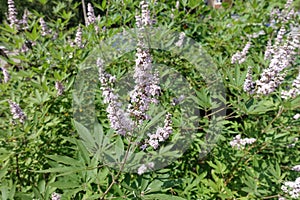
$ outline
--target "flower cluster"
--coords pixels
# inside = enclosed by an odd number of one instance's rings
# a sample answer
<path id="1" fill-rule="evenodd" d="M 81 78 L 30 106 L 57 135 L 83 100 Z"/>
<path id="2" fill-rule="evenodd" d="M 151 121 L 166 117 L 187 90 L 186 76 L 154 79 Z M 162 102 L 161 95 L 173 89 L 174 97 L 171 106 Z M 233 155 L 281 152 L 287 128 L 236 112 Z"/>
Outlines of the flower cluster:
<path id="1" fill-rule="evenodd" d="M 293 16 L 294 12 L 289 10 L 291 6 L 291 0 L 288 0 L 285 6 L 285 8 L 282 12 L 276 11 L 278 16 L 278 20 L 283 24 L 278 32 L 273 45 L 270 39 L 268 43 L 265 52 L 264 56 L 265 60 L 271 60 L 268 68 L 264 69 L 260 77 L 260 79 L 254 82 L 252 80 L 252 74 L 248 73 L 245 82 L 244 87 L 244 91 L 251 93 L 255 93 L 260 94 L 267 95 L 273 92 L 283 81 L 286 75 L 284 71 L 287 67 L 291 66 L 295 59 L 295 55 L 297 54 L 297 50 L 300 46 L 300 42 L 299 41 L 300 37 L 298 33 L 298 35 L 290 34 L 285 38 L 287 31 L 285 27 L 289 19 Z M 297 95 L 297 88 L 299 84 L 299 80 L 296 80 L 292 90 L 283 92 L 282 95 L 283 98 L 287 98 L 292 96 Z M 243 57 L 235 58 L 233 61 L 236 61 Z"/>
<path id="2" fill-rule="evenodd" d="M 255 87 L 255 83 L 253 82 L 252 75 L 252 67 L 250 66 L 249 65 L 245 81 L 244 82 L 243 88 L 244 90 L 245 91 L 251 94 L 252 93 L 254 92 Z"/>
<path id="3" fill-rule="evenodd" d="M 96 18 L 94 12 L 93 5 L 92 7 L 91 3 L 88 3 L 87 6 L 87 19 L 86 26 L 89 26 L 90 24 L 94 24 L 96 20 Z"/>
<path id="4" fill-rule="evenodd" d="M 300 139 L 297 138 L 294 138 L 293 141 L 293 143 L 287 145 L 287 148 L 294 148 L 296 146 L 296 142 Z"/>
<path id="5" fill-rule="evenodd" d="M 283 192 L 287 194 L 293 199 L 298 199 L 300 196 L 300 177 L 299 177 L 294 181 L 288 181 L 283 184 L 281 188 Z"/>
<path id="6" fill-rule="evenodd" d="M 25 53 L 29 51 L 29 50 L 28 46 L 24 43 L 21 48 L 20 51 L 20 52 Z"/>
<path id="7" fill-rule="evenodd" d="M 10 80 L 10 76 L 6 68 L 5 67 L 1 67 L 2 72 L 4 77 L 4 83 L 6 83 Z"/>
<path id="8" fill-rule="evenodd" d="M 150 12 L 148 3 L 145 1 L 141 1 L 140 3 L 141 9 L 141 13 L 142 27 L 140 27 L 141 29 L 144 25 L 144 27 L 150 26 L 152 25 L 152 21 L 150 16 Z"/>
<path id="9" fill-rule="evenodd" d="M 107 111 L 109 120 L 112 128 L 119 134 L 125 136 L 127 132 L 128 133 L 132 132 L 133 128 L 133 123 L 129 117 L 127 113 L 125 113 L 120 102 L 118 102 L 118 95 L 114 94 L 114 90 L 111 86 L 112 83 L 115 82 L 115 77 L 109 74 L 104 71 L 103 63 L 104 62 L 100 59 L 97 60 L 97 65 L 99 69 L 99 78 L 101 85 L 100 89 L 102 90 L 102 94 L 104 99 L 104 103 L 108 104 L 106 111 Z"/>
<path id="10" fill-rule="evenodd" d="M 142 12 L 141 16 L 136 16 L 136 24 L 139 30 L 138 39 L 138 45 L 136 53 L 135 67 L 133 76 L 135 84 L 133 90 L 129 92 L 130 99 L 126 112 L 122 108 L 122 104 L 118 102 L 119 96 L 115 94 L 115 92 L 112 86 L 115 81 L 115 77 L 105 72 L 103 66 L 103 61 L 100 59 L 97 60 L 97 65 L 99 69 L 99 78 L 101 85 L 102 94 L 104 99 L 103 102 L 108 105 L 106 109 L 111 126 L 119 135 L 124 135 L 132 133 L 135 125 L 141 125 L 146 120 L 150 119 L 147 113 L 152 103 L 156 104 L 159 102 L 157 97 L 161 94 L 161 89 L 159 85 L 159 75 L 157 71 L 152 72 L 153 70 L 152 63 L 152 59 L 149 48 L 146 47 L 144 34 L 145 34 L 147 27 L 151 26 L 150 12 L 149 12 L 147 3 L 142 0 L 141 5 Z M 154 149 L 158 148 L 160 143 L 167 140 L 172 132 L 173 131 L 172 126 L 171 114 L 167 112 L 164 122 L 164 126 L 157 129 L 155 134 L 148 134 L 148 138 L 143 141 L 141 149 L 145 150 L 149 145 Z M 143 165 L 139 168 L 138 173 L 140 174 L 144 173 L 146 169 L 151 166 Z"/>
<path id="11" fill-rule="evenodd" d="M 232 64 L 237 63 L 241 64 L 242 63 L 246 60 L 246 56 L 251 46 L 251 42 L 249 41 L 248 41 L 242 51 L 242 52 L 239 51 L 232 56 L 231 62 Z"/>
<path id="12" fill-rule="evenodd" d="M 183 32 L 181 32 L 179 36 L 179 40 L 175 43 L 175 46 L 180 47 L 182 47 L 185 37 L 185 33 Z"/>
<path id="13" fill-rule="evenodd" d="M 71 42 L 71 46 L 73 46 L 74 48 L 75 44 L 78 48 L 83 48 L 84 46 L 82 43 L 82 28 L 79 26 L 76 33 L 74 41 L 75 42 Z"/>
<path id="14" fill-rule="evenodd" d="M 22 123 L 24 123 L 26 119 L 26 116 L 18 104 L 10 100 L 8 101 L 10 105 L 11 114 L 12 112 L 13 116 L 13 119 L 20 119 L 18 120 Z"/>
<path id="15" fill-rule="evenodd" d="M 278 17 L 279 21 L 281 21 L 285 23 L 289 21 L 290 19 L 294 18 L 296 13 L 294 9 L 292 8 L 293 9 L 289 9 L 292 7 L 293 1 L 294 0 L 287 0 L 287 3 L 286 3 L 284 8 L 282 12 L 278 13 L 279 14 Z"/>
<path id="16" fill-rule="evenodd" d="M 158 103 L 157 96 L 161 94 L 161 89 L 159 83 L 158 73 L 156 72 L 152 75 L 152 59 L 149 48 L 145 46 L 144 38 L 145 28 L 151 25 L 150 13 L 148 9 L 148 4 L 143 1 L 141 2 L 142 16 L 136 16 L 136 24 L 139 30 L 138 39 L 138 45 L 136 55 L 136 62 L 134 72 L 135 85 L 134 89 L 130 93 L 130 103 L 128 106 L 128 111 L 132 117 L 139 121 L 140 125 L 144 120 L 149 120 L 149 116 L 145 113 L 149 110 L 150 103 Z"/>
<path id="17" fill-rule="evenodd" d="M 300 71 L 297 77 L 293 82 L 292 84 L 292 88 L 290 90 L 286 91 L 282 91 L 281 96 L 283 99 L 294 98 L 298 95 L 300 94 Z"/>
<path id="18" fill-rule="evenodd" d="M 93 7 L 91 3 L 88 3 L 87 8 L 87 17 L 86 26 L 88 26 L 92 24 L 92 26 L 93 24 L 96 32 L 97 34 L 99 31 L 99 27 L 96 22 L 98 22 L 102 19 L 101 18 L 99 14 L 96 18 Z"/>
<path id="19" fill-rule="evenodd" d="M 28 22 L 28 18 L 29 12 L 27 9 L 25 9 L 22 17 L 22 21 L 21 19 L 19 23 L 21 25 L 23 30 L 25 30 L 29 28 Z"/>
<path id="20" fill-rule="evenodd" d="M 272 57 L 268 68 L 264 70 L 261 76 L 260 80 L 255 81 L 257 86 L 258 86 L 257 91 L 258 94 L 262 94 L 266 95 L 272 92 L 281 84 L 284 79 L 285 75 L 282 71 L 291 65 L 295 58 L 297 48 L 299 48 L 299 37 L 295 37 L 290 35 L 287 37 L 286 41 L 283 41 L 283 36 L 286 31 L 284 27 L 282 27 L 279 32 L 275 41 L 275 44 L 272 46 L 269 45 L 265 54 L 265 58 Z"/>
<path id="21" fill-rule="evenodd" d="M 236 147 L 238 149 L 243 149 L 246 144 L 252 144 L 257 140 L 254 138 L 247 138 L 241 139 L 241 135 L 239 134 L 240 135 L 236 135 L 230 143 L 230 144 L 232 147 Z"/>
<path id="22" fill-rule="evenodd" d="M 8 19 L 10 23 L 10 25 L 11 27 L 16 26 L 17 29 L 19 26 L 19 20 L 17 18 L 17 12 L 15 7 L 14 0 L 8 0 Z"/>
<path id="23" fill-rule="evenodd" d="M 61 195 L 57 193 L 53 192 L 55 193 L 52 193 L 51 198 L 51 200 L 60 200 L 61 199 Z"/>
<path id="24" fill-rule="evenodd" d="M 180 2 L 178 1 L 176 1 L 176 6 L 174 7 L 178 10 L 179 10 L 180 4 Z"/>
<path id="25" fill-rule="evenodd" d="M 40 21 L 41 29 L 41 35 L 43 36 L 47 36 L 45 35 L 51 34 L 52 31 L 49 29 L 48 28 L 46 23 L 43 18 L 40 18 L 39 23 Z"/>
<path id="26" fill-rule="evenodd" d="M 292 167 L 292 170 L 299 172 L 300 172 L 300 165 L 295 165 L 297 166 Z"/>
<path id="27" fill-rule="evenodd" d="M 148 168 L 149 169 L 153 169 L 154 167 L 154 163 L 153 162 L 149 162 L 151 163 L 143 164 L 138 168 L 138 172 L 136 172 L 140 175 L 146 172 Z"/>
<path id="28" fill-rule="evenodd" d="M 144 150 L 149 144 L 153 149 L 157 149 L 159 147 L 159 143 L 162 142 L 166 141 L 172 133 L 173 132 L 172 125 L 171 114 L 169 113 L 167 113 L 164 122 L 164 127 L 160 127 L 157 129 L 155 134 L 148 134 L 149 139 L 147 139 L 143 145 L 140 148 Z"/>
<path id="29" fill-rule="evenodd" d="M 64 87 L 62 83 L 58 81 L 55 82 L 55 87 L 57 91 L 57 95 L 60 96 L 62 95 L 64 91 Z"/>
<path id="30" fill-rule="evenodd" d="M 298 120 L 300 118 L 300 114 L 298 113 L 294 115 L 293 118 L 293 119 Z"/>
<path id="31" fill-rule="evenodd" d="M 257 38 L 262 35 L 265 35 L 266 34 L 265 31 L 261 30 L 261 31 L 254 33 L 248 36 L 250 38 Z"/>

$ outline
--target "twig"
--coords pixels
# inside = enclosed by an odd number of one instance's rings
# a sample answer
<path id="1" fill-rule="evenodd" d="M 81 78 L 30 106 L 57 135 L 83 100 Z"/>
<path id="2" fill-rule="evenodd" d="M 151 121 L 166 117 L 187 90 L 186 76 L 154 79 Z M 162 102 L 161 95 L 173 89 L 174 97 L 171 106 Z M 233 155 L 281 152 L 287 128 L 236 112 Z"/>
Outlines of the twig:
<path id="1" fill-rule="evenodd" d="M 84 17 L 85 25 L 87 25 L 87 16 L 86 9 L 85 2 L 86 1 L 82 0 L 82 4 L 83 12 Z"/>
<path id="2" fill-rule="evenodd" d="M 105 197 L 112 187 L 116 182 L 116 180 L 120 175 L 124 168 L 129 154 L 131 143 L 131 142 L 130 140 L 128 147 L 128 149 L 127 150 L 121 166 L 116 176 L 114 178 L 112 175 L 112 181 L 108 188 L 106 190 L 103 194 L 101 198 L 99 199 L 104 200 L 104 196 Z"/>
<path id="3" fill-rule="evenodd" d="M 281 196 L 279 195 L 271 195 L 273 196 L 262 197 L 262 199 L 268 199 L 279 198 Z"/>

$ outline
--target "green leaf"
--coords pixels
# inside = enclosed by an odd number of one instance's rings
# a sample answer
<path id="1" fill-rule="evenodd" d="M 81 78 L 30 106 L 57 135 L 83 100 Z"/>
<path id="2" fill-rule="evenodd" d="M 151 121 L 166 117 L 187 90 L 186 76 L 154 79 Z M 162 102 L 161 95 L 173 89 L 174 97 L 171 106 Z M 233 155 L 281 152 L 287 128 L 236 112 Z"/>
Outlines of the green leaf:
<path id="1" fill-rule="evenodd" d="M 86 167 L 57 167 L 48 169 L 44 170 L 39 170 L 34 172 L 41 173 L 64 173 L 62 172 L 66 173 L 64 172 L 73 173 L 78 172 L 86 170 Z"/>
<path id="2" fill-rule="evenodd" d="M 148 200 L 187 200 L 184 198 L 171 195 L 161 194 L 153 194 L 151 195 L 146 195 L 141 199 Z"/>
<path id="3" fill-rule="evenodd" d="M 81 162 L 77 160 L 70 157 L 57 155 L 45 155 L 46 157 L 56 161 L 56 162 L 61 163 L 68 165 L 75 166 L 81 166 L 82 164 Z"/>
<path id="4" fill-rule="evenodd" d="M 125 154 L 124 145 L 123 141 L 122 140 L 121 136 L 118 136 L 116 140 L 115 147 L 116 156 L 116 160 L 120 161 L 121 163 L 122 161 L 122 160 Z"/>
<path id="5" fill-rule="evenodd" d="M 153 180 L 148 186 L 146 190 L 146 193 L 152 193 L 161 191 L 162 187 L 164 183 L 165 182 L 163 182 L 159 180 Z"/>
<path id="6" fill-rule="evenodd" d="M 67 182 L 64 180 L 60 181 L 57 181 L 53 183 L 51 183 L 49 184 L 53 187 L 56 187 L 61 189 L 76 188 L 82 188 L 82 187 L 79 183 L 71 181 Z"/>
<path id="7" fill-rule="evenodd" d="M 102 4 L 100 5 L 102 5 L 102 9 L 105 10 L 106 8 L 106 0 L 102 0 Z"/>
<path id="8" fill-rule="evenodd" d="M 8 171 L 9 161 L 8 159 L 2 166 L 2 168 L 0 170 L 0 180 L 6 175 Z"/>
<path id="9" fill-rule="evenodd" d="M 83 140 L 85 145 L 90 149 L 92 149 L 95 145 L 95 140 L 92 136 L 88 129 L 80 123 L 75 120 L 73 121 L 77 131 L 79 135 Z"/>
<path id="10" fill-rule="evenodd" d="M 165 115 L 167 111 L 163 111 L 161 112 L 151 119 L 152 120 L 148 123 L 147 124 L 144 129 L 146 131 L 152 126 L 158 122 L 159 121 L 163 121 L 162 119 L 164 115 Z"/>

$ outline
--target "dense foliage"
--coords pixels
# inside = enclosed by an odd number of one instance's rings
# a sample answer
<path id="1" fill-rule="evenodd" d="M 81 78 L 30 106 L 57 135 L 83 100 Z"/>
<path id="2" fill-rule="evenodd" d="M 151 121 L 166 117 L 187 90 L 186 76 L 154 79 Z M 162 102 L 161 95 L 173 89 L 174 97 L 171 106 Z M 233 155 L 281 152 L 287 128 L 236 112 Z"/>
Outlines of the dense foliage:
<path id="1" fill-rule="evenodd" d="M 139 1 L 129 0 L 104 0 L 85 5 L 87 14 L 82 10 L 81 1 L 30 1 L 25 3 L 9 0 L 7 6 L 19 13 L 14 17 L 14 12 L 8 13 L 0 27 L 1 50 L 0 99 L 0 193 L 1 199 L 176 199 L 300 199 L 299 187 L 300 155 L 299 151 L 300 101 L 299 49 L 300 45 L 298 2 L 270 0 L 235 1 L 233 5 L 224 3 L 220 9 L 214 9 L 197 0 L 163 1 L 149 1 L 149 9 L 152 21 L 145 21 L 147 7 L 141 7 Z M 157 113 L 151 121 L 144 112 L 137 114 L 131 111 L 131 117 L 141 120 L 144 126 L 139 130 L 147 137 L 145 129 L 158 122 L 162 127 L 161 132 L 171 130 L 169 136 L 159 140 L 159 147 L 153 144 L 153 136 L 134 144 L 138 137 L 124 132 L 112 121 L 114 112 L 106 107 L 119 108 L 111 92 L 111 86 L 116 86 L 115 91 L 123 90 L 126 85 L 125 74 L 134 74 L 135 69 L 144 65 L 141 59 L 154 67 L 164 65 L 158 72 L 161 77 L 168 77 L 172 68 L 181 74 L 189 89 L 174 89 L 175 80 L 160 85 L 162 90 L 157 89 L 162 112 L 157 111 L 155 106 L 149 106 L 149 114 Z M 134 28 L 137 32 L 159 27 L 161 38 L 171 30 L 180 33 L 182 38 L 188 38 L 196 42 L 210 58 L 216 74 L 220 74 L 220 81 L 223 85 L 225 95 L 212 95 L 208 82 L 215 82 L 214 76 L 205 77 L 185 58 L 173 54 L 182 46 L 175 38 L 171 43 L 179 47 L 168 51 L 144 48 L 141 42 L 144 34 L 137 35 L 140 50 L 128 52 L 117 58 L 105 53 L 113 37 L 118 43 L 112 43 L 111 47 L 125 41 L 114 37 Z M 152 169 L 153 163 L 142 158 L 149 155 L 166 155 L 164 162 L 176 158 L 167 166 L 153 170 L 124 170 L 121 158 L 127 157 L 126 151 L 135 146 L 136 160 L 145 162 L 142 167 Z M 176 139 L 186 142 L 180 133 L 181 124 L 191 127 L 192 142 L 181 156 L 173 155 L 167 144 Z M 91 94 L 77 89 L 82 87 L 95 87 L 95 99 L 96 117 L 99 123 L 93 132 L 86 126 L 94 117 L 84 113 L 88 106 L 79 107 L 76 103 L 80 101 L 80 105 L 88 104 Z M 105 70 L 99 61 L 97 70 L 85 74 L 87 59 L 101 57 L 94 52 L 99 46 L 108 45 L 103 54 L 114 59 Z M 187 105 L 195 104 L 198 112 L 186 119 L 178 107 L 175 92 L 189 94 L 191 90 L 195 96 L 187 101 Z M 266 69 L 275 76 L 269 78 L 275 81 L 271 92 L 260 92 L 263 86 Z M 130 100 L 131 93 L 119 94 L 127 104 L 133 103 L 131 109 L 141 108 L 144 102 Z M 216 143 L 204 144 L 214 131 L 219 132 Z M 214 115 L 227 111 L 220 123 L 214 123 Z M 268 44 L 273 47 L 271 59 L 266 59 L 265 54 Z M 78 85 L 78 77 L 91 82 Z M 108 166 L 107 161 L 118 163 L 119 167 Z M 142 85 L 137 74 L 132 82 Z M 273 62 L 282 68 L 274 73 Z M 189 49 L 183 52 L 193 51 L 196 58 L 198 51 Z M 99 151 L 105 155 L 106 161 L 102 160 Z M 28 6 L 29 13 L 24 11 L 24 5 Z M 113 150 L 114 154 L 110 155 L 105 152 Z M 156 80 L 154 74 L 148 81 Z M 293 94 L 283 93 L 292 89 Z M 203 145 L 209 150 L 204 153 Z M 137 18 L 141 14 L 142 22 Z M 142 151 L 139 145 L 145 145 Z M 296 13 L 289 13 L 292 8 Z"/>

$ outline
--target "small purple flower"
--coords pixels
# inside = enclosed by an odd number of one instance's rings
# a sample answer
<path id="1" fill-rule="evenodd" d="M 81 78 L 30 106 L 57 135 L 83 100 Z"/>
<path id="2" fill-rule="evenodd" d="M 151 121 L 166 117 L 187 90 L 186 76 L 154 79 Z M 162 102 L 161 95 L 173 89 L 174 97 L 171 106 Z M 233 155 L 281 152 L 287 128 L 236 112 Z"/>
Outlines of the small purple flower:
<path id="1" fill-rule="evenodd" d="M 55 193 L 52 193 L 51 198 L 51 200 L 60 200 L 61 199 L 61 195 L 57 193 L 53 192 Z"/>
<path id="2" fill-rule="evenodd" d="M 44 36 L 45 36 L 51 33 L 51 32 L 50 28 L 49 30 L 46 23 L 43 18 L 40 18 L 39 23 L 40 21 L 41 29 L 41 35 Z"/>
<path id="3" fill-rule="evenodd" d="M 149 169 L 153 169 L 154 167 L 154 163 L 152 162 L 150 162 L 146 164 L 142 164 L 138 169 L 138 172 L 136 172 L 140 175 L 144 173 Z"/>
<path id="4" fill-rule="evenodd" d="M 175 43 L 175 46 L 180 47 L 182 47 L 185 37 L 185 33 L 183 32 L 181 32 L 179 36 L 179 40 Z"/>
<path id="5" fill-rule="evenodd" d="M 26 119 L 26 116 L 18 104 L 10 100 L 8 100 L 9 104 L 10 104 L 10 108 L 11 112 L 13 115 L 13 119 L 20 119 L 18 120 L 22 123 L 24 123 Z"/>
<path id="6" fill-rule="evenodd" d="M 60 96 L 62 95 L 64 91 L 64 87 L 62 83 L 58 81 L 55 82 L 55 87 L 57 91 L 57 95 Z"/>
<path id="7" fill-rule="evenodd" d="M 0 68 L 2 69 L 2 71 L 4 78 L 4 83 L 6 83 L 10 80 L 10 76 L 6 68 L 4 67 Z"/>
<path id="8" fill-rule="evenodd" d="M 295 118 L 293 119 L 298 120 L 300 117 L 300 113 L 298 113 L 292 117 Z"/>
<path id="9" fill-rule="evenodd" d="M 22 45 L 20 52 L 21 51 L 23 53 L 25 53 L 29 51 L 29 49 L 25 43 Z"/>
<path id="10" fill-rule="evenodd" d="M 244 80 L 244 85 L 243 87 L 244 91 L 249 93 L 252 94 L 254 92 L 255 84 L 253 81 L 252 76 L 252 67 L 250 66 L 249 65 L 248 69 L 245 81 Z"/>
<path id="11" fill-rule="evenodd" d="M 300 165 L 295 165 L 297 166 L 292 167 L 292 170 L 299 172 L 300 172 Z M 300 189 L 300 188 L 299 187 L 299 189 Z"/>

